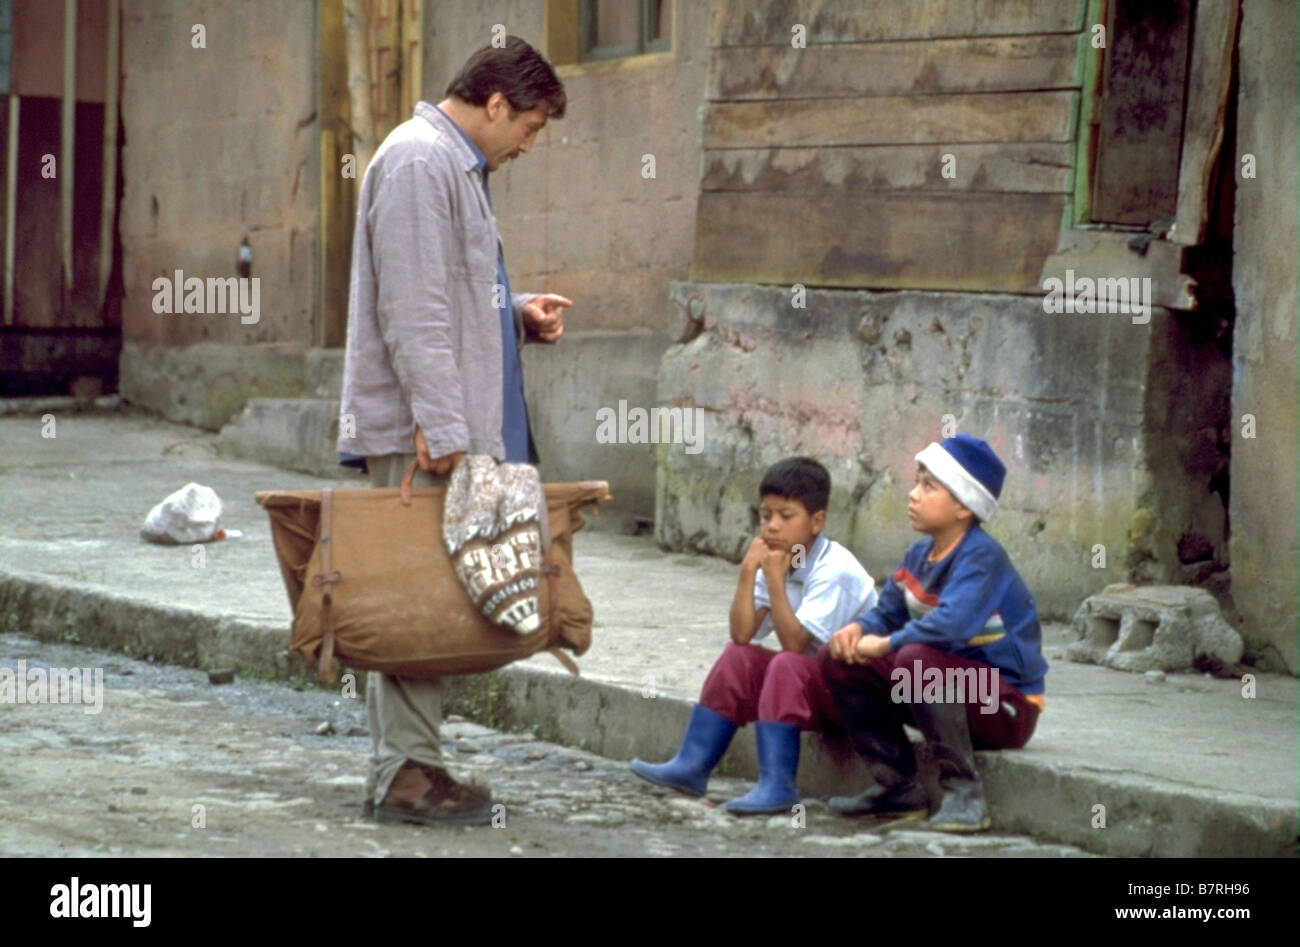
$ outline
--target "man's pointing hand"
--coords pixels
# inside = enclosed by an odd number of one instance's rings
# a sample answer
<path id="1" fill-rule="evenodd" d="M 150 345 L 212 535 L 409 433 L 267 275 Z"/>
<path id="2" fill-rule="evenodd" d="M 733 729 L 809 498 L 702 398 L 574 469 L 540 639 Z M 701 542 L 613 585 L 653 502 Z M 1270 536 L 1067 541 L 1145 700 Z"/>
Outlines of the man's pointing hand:
<path id="1" fill-rule="evenodd" d="M 555 342 L 563 333 L 563 310 L 573 305 L 572 301 L 565 297 L 555 294 L 541 294 L 523 306 L 521 312 L 526 329 L 545 342 Z"/>

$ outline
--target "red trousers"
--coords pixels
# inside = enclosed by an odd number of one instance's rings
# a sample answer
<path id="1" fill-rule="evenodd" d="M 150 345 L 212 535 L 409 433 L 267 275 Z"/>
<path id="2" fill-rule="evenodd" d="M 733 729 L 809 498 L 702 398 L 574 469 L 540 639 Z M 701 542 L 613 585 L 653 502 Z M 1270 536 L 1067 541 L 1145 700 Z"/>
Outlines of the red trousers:
<path id="1" fill-rule="evenodd" d="M 839 718 L 822 675 L 817 658 L 786 651 L 774 651 L 758 645 L 738 645 L 733 642 L 728 644 L 712 668 L 702 688 L 699 703 L 741 727 L 757 720 L 795 724 L 806 730 L 822 730 L 827 724 L 838 725 Z"/>
<path id="2" fill-rule="evenodd" d="M 890 697 L 894 686 L 891 676 L 897 666 L 913 672 L 919 660 L 921 668 L 991 668 L 987 664 L 962 658 L 940 649 L 923 644 L 909 644 L 898 650 L 864 665 L 852 665 L 832 659 L 824 647 L 818 656 L 823 677 L 850 735 L 857 737 L 870 733 L 878 739 L 908 749 L 901 725 L 914 723 L 908 703 L 895 703 Z M 998 711 L 987 715 L 979 703 L 967 701 L 966 715 L 974 750 L 1019 748 L 1025 745 L 1033 733 L 1039 714 L 1039 709 L 1003 677 L 999 676 Z"/>

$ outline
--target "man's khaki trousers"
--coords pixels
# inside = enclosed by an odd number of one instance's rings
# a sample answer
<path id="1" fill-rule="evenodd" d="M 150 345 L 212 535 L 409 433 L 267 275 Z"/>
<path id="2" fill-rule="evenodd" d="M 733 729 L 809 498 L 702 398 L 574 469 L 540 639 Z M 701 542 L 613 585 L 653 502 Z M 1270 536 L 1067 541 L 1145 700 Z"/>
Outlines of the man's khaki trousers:
<path id="1" fill-rule="evenodd" d="M 408 680 L 370 670 L 367 679 L 366 695 L 368 722 L 372 744 L 372 757 L 366 785 L 366 797 L 378 804 L 383 800 L 395 775 L 407 760 L 445 769 L 440 743 L 439 727 L 442 721 L 443 680 Z M 371 488 L 398 487 L 404 472 L 415 458 L 415 453 L 370 456 L 366 458 Z M 414 480 L 414 486 L 445 485 L 449 479 L 418 470 Z"/>

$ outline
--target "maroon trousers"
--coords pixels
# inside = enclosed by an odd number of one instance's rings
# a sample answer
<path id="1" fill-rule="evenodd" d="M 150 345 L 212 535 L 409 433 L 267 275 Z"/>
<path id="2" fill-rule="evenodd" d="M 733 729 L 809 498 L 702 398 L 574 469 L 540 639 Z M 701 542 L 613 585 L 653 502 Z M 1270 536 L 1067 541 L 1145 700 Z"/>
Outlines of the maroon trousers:
<path id="1" fill-rule="evenodd" d="M 906 668 L 909 677 L 933 667 L 942 673 L 949 668 L 992 670 L 990 665 L 965 659 L 929 645 L 911 644 L 866 664 L 849 664 L 833 659 L 825 647 L 818 655 L 820 670 L 842 723 L 860 754 L 869 762 L 885 763 L 904 776 L 914 776 L 917 767 L 910 743 L 902 728 L 904 724 L 917 725 L 908 702 L 895 700 L 899 682 L 892 676 L 895 668 Z M 997 712 L 985 713 L 973 694 L 966 701 L 966 718 L 974 750 L 1020 748 L 1031 738 L 1040 710 L 999 674 Z"/>
<path id="2" fill-rule="evenodd" d="M 706 678 L 699 700 L 700 704 L 741 726 L 758 720 L 794 724 L 805 730 L 822 730 L 827 724 L 838 725 L 838 716 L 823 678 L 817 658 L 786 651 L 774 651 L 758 645 L 738 645 L 733 642 L 728 644 Z"/>

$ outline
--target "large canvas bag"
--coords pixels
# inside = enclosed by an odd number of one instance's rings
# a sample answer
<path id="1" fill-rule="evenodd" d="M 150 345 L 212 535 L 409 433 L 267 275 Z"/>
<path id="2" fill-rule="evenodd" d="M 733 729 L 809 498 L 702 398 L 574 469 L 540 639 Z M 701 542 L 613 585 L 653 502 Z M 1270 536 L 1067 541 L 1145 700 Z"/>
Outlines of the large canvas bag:
<path id="1" fill-rule="evenodd" d="M 490 671 L 548 648 L 575 674 L 576 667 L 559 648 L 581 655 L 591 643 L 592 609 L 572 568 L 572 536 L 585 522 L 580 509 L 610 499 L 606 481 L 544 484 L 547 512 L 539 595 L 542 624 L 526 636 L 497 627 L 481 616 L 455 573 L 442 539 L 443 486 L 412 487 L 416 466 L 410 465 L 400 487 L 257 492 L 254 497 L 270 516 L 273 541 L 293 615 L 290 647 L 329 684 L 337 679 L 337 661 L 354 668 L 419 679 Z"/>

